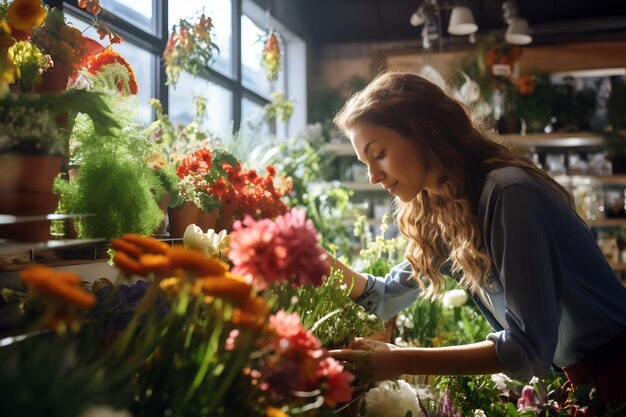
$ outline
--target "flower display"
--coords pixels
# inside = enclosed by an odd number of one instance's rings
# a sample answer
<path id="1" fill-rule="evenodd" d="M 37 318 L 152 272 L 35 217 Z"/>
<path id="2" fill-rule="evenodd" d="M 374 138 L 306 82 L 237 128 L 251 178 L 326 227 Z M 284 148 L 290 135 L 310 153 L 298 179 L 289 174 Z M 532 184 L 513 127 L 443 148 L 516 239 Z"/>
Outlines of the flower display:
<path id="1" fill-rule="evenodd" d="M 238 160 L 232 154 L 218 147 L 211 149 L 202 146 L 183 158 L 177 168 L 177 174 L 180 180 L 178 185 L 179 191 L 179 205 L 183 200 L 192 201 L 205 212 L 218 208 L 219 212 L 218 229 L 229 228 L 237 220 L 243 219 L 245 215 L 249 215 L 256 219 L 263 218 L 273 218 L 287 211 L 287 205 L 280 199 L 291 190 L 290 178 L 276 177 L 275 169 L 271 166 L 266 167 L 267 173 L 260 176 L 255 169 L 244 169 Z"/>
<path id="2" fill-rule="evenodd" d="M 193 22 L 188 19 L 180 19 L 178 25 L 174 25 L 171 33 L 168 39 L 165 50 L 163 54 L 167 77 L 166 85 L 176 85 L 182 71 L 187 71 L 194 75 L 204 68 L 209 68 L 215 58 L 215 54 L 220 51 L 212 39 L 213 35 L 211 30 L 213 27 L 212 19 L 204 13 L 200 13 Z"/>
<path id="3" fill-rule="evenodd" d="M 265 70 L 268 80 L 275 81 L 278 77 L 281 67 L 281 50 L 279 44 L 279 34 L 274 30 L 270 30 L 267 34 L 263 43 L 264 47 L 261 56 L 261 62 L 262 66 Z"/>
<path id="4" fill-rule="evenodd" d="M 254 284 L 259 281 L 246 279 L 219 259 L 193 249 L 169 245 L 156 239 L 134 234 L 112 239 L 113 261 L 120 272 L 119 285 L 99 281 L 93 284 L 94 295 L 82 288 L 79 276 L 39 266 L 24 269 L 21 274 L 28 291 L 11 293 L 25 304 L 24 324 L 13 331 L 31 327 L 35 317 L 35 329 L 52 326 L 55 331 L 42 338 L 17 339 L 0 349 L 0 364 L 14 357 L 16 366 L 0 374 L 0 384 L 9 387 L 9 396 L 0 406 L 0 411 L 10 411 L 9 415 L 34 417 L 58 412 L 79 415 L 95 406 L 120 408 L 133 416 L 154 415 L 151 410 L 170 410 L 175 415 L 248 416 L 287 415 L 292 417 L 326 413 L 351 399 L 353 377 L 328 352 L 310 330 L 304 327 L 298 314 L 288 311 Z M 55 386 L 54 390 L 46 390 L 33 402 L 28 381 L 36 373 L 38 381 Z M 300 218 L 279 226 L 293 225 L 294 233 L 302 233 Z M 299 245 L 318 247 L 315 239 L 303 239 Z M 60 409 L 72 395 L 71 410 Z M 65 328 L 55 325 L 51 318 L 64 321 Z M 307 280 L 320 281 L 309 276 Z"/>
<path id="5" fill-rule="evenodd" d="M 318 239 L 311 221 L 306 219 L 304 210 L 293 209 L 273 221 L 266 219 L 255 221 L 251 216 L 246 216 L 243 221 L 236 222 L 232 233 L 231 248 L 228 255 L 234 266 L 233 271 L 245 276 L 258 287 L 264 289 L 278 283 L 289 283 L 295 286 L 310 284 L 318 287 L 322 282 L 323 276 L 328 274 L 329 268 L 325 252 L 318 245 Z"/>

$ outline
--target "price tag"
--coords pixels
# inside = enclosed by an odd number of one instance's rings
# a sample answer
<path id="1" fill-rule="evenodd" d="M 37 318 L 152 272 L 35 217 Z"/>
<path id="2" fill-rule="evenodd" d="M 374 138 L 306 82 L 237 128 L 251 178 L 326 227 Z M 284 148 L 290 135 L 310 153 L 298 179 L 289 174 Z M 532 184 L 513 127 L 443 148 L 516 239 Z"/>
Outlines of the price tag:
<path id="1" fill-rule="evenodd" d="M 510 77 L 511 75 L 511 66 L 507 64 L 494 64 L 492 67 L 492 74 L 495 76 L 501 76 Z"/>

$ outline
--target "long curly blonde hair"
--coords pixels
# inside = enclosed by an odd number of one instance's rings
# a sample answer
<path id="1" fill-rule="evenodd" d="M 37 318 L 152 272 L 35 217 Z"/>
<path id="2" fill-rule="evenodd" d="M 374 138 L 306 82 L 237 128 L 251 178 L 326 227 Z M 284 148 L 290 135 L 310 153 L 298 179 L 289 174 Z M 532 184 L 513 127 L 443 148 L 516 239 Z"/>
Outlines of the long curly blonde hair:
<path id="1" fill-rule="evenodd" d="M 524 169 L 561 195 L 572 206 L 572 197 L 565 189 L 527 158 L 513 153 L 506 147 L 494 141 L 491 134 L 478 121 L 474 121 L 470 110 L 438 86 L 415 74 L 403 72 L 389 71 L 379 75 L 364 89 L 352 96 L 334 118 L 334 123 L 343 133 L 360 123 L 369 123 L 389 128 L 414 141 L 418 148 L 432 161 L 443 166 L 443 174 L 439 179 L 439 191 L 434 195 L 423 189 L 410 203 L 394 199 L 399 229 L 409 240 L 405 256 L 412 266 L 414 278 L 420 286 L 424 297 L 434 298 L 445 292 L 445 280 L 440 271 L 446 261 L 451 261 L 451 270 L 464 288 L 475 292 L 491 272 L 491 258 L 482 250 L 483 238 L 478 216 L 478 202 L 485 177 L 489 171 L 506 166 L 516 166 Z"/>

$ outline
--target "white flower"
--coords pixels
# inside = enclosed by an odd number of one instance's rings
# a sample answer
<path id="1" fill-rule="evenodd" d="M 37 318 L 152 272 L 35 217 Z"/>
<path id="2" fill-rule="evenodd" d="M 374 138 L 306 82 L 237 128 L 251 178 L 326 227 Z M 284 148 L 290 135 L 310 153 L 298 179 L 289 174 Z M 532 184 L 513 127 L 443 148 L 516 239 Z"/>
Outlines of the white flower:
<path id="1" fill-rule="evenodd" d="M 186 248 L 200 251 L 209 256 L 224 256 L 228 249 L 229 245 L 230 236 L 228 236 L 226 230 L 222 230 L 220 233 L 216 233 L 213 229 L 209 229 L 205 234 L 201 228 L 194 224 L 187 227 L 183 236 L 183 243 Z"/>
<path id="2" fill-rule="evenodd" d="M 486 417 L 486 414 L 484 410 L 480 409 L 476 409 L 474 412 L 474 417 Z"/>
<path id="3" fill-rule="evenodd" d="M 510 396 L 510 385 L 514 383 L 508 376 L 502 373 L 498 373 L 500 374 L 495 374 L 491 375 L 492 381 L 496 384 L 496 388 L 502 392 L 506 396 Z"/>
<path id="4" fill-rule="evenodd" d="M 466 303 L 468 299 L 468 297 L 465 291 L 460 289 L 453 289 L 455 290 L 446 291 L 442 299 L 442 304 L 448 308 L 459 307 Z"/>
<path id="5" fill-rule="evenodd" d="M 412 385 L 402 379 L 395 381 L 383 381 L 375 388 L 369 390 L 365 396 L 365 417 L 404 417 L 410 411 L 413 417 L 421 416 L 419 405 L 417 401 L 417 397 L 416 392 Z"/>

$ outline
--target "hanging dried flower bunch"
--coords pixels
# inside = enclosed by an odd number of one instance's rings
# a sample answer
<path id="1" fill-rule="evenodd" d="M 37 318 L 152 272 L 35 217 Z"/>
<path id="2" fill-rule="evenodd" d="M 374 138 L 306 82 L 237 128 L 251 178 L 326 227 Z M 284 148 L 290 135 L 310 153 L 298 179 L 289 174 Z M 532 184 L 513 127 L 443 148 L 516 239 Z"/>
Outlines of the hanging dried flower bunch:
<path id="1" fill-rule="evenodd" d="M 279 35 L 274 29 L 269 30 L 265 39 L 263 52 L 262 53 L 262 65 L 265 70 L 268 80 L 275 81 L 278 77 L 281 67 L 281 52 L 279 44 Z"/>

